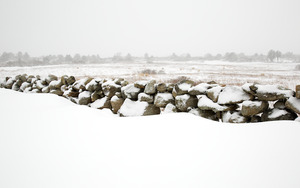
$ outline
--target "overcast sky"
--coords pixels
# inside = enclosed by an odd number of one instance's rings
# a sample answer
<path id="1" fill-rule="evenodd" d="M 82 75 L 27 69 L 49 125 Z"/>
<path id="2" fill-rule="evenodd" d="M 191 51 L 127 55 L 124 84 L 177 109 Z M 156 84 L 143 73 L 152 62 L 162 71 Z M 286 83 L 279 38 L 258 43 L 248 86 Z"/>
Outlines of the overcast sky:
<path id="1" fill-rule="evenodd" d="M 0 0 L 0 54 L 4 51 L 14 52 L 23 51 L 35 56 L 53 54 L 98 54 L 103 57 L 112 55 L 119 51 L 123 54 L 142 55 L 146 52 L 152 55 L 169 55 L 174 52 L 179 54 L 186 53 L 193 55 L 202 55 L 209 52 L 214 54 L 234 51 L 249 54 L 256 53 L 266 53 L 270 49 L 280 50 L 284 52 L 291 51 L 300 54 L 300 0 L 294 0 Z"/>

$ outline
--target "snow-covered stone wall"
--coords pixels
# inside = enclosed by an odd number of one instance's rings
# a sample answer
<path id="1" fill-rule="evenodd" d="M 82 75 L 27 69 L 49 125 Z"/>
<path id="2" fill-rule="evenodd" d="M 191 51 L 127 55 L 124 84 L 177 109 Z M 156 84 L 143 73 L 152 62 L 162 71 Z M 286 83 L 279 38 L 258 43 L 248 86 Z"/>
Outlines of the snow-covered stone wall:
<path id="1" fill-rule="evenodd" d="M 275 85 L 264 85 L 247 83 L 242 86 L 228 86 L 220 85 L 214 82 L 196 84 L 190 80 L 183 80 L 177 83 L 158 83 L 154 80 L 129 83 L 123 79 L 116 79 L 110 80 L 94 78 L 85 78 L 77 80 L 72 76 L 63 76 L 59 78 L 54 75 L 50 75 L 44 78 L 36 76 L 19 75 L 15 77 L 8 77 L 0 81 L 0 87 L 22 92 L 43 93 L 50 93 L 65 97 L 75 103 L 81 105 L 87 105 L 93 108 L 101 109 L 108 108 L 114 113 L 123 116 L 137 116 L 154 115 L 164 113 L 187 112 L 213 120 L 232 123 L 237 123 L 256 122 L 278 120 L 294 120 L 300 115 L 300 86 L 298 85 L 295 91 Z"/>

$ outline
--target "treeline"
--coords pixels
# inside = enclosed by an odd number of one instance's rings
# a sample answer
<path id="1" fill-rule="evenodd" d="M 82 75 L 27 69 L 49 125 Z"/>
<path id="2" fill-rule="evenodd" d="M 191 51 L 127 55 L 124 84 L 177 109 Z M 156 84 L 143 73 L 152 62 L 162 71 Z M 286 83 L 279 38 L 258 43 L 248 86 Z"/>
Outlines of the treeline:
<path id="1" fill-rule="evenodd" d="M 295 62 L 300 63 L 300 55 L 293 54 L 292 52 L 283 53 L 277 50 L 271 50 L 266 54 L 260 54 L 246 55 L 242 53 L 229 52 L 224 54 L 218 54 L 214 55 L 209 53 L 203 56 L 192 56 L 188 53 L 179 55 L 174 53 L 169 56 L 163 57 L 156 57 L 145 53 L 143 57 L 137 57 L 130 54 L 122 55 L 121 53 L 117 53 L 112 57 L 105 58 L 101 58 L 98 54 L 94 55 L 82 55 L 78 54 L 72 55 L 50 55 L 38 57 L 32 57 L 27 53 L 17 52 L 19 53 L 3 52 L 0 57 L 0 66 L 25 66 L 46 65 L 69 64 L 91 64 L 115 62 L 122 62 L 145 61 L 151 63 L 157 61 L 163 61 L 167 60 L 174 61 L 210 61 L 214 60 L 234 62 Z"/>

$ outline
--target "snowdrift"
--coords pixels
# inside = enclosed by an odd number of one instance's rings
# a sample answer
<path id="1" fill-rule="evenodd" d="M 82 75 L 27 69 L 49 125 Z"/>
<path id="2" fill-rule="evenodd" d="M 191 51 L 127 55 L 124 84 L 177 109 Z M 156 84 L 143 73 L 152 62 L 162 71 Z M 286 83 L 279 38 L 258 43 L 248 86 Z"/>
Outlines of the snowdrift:
<path id="1" fill-rule="evenodd" d="M 299 122 L 291 121 L 277 121 L 251 124 L 234 124 L 220 123 L 185 113 L 168 114 L 155 116 L 119 118 L 108 110 L 100 110 L 74 104 L 66 99 L 50 94 L 30 94 L 17 92 L 12 90 L 0 89 L 0 112 L 1 116 L 0 135 L 0 147 L 1 151 L 0 160 L 0 187 L 103 187 L 107 188 L 114 187 L 144 187 L 173 187 L 198 187 L 263 188 L 287 187 L 292 188 L 300 187 L 299 175 L 300 171 L 300 129 Z"/>

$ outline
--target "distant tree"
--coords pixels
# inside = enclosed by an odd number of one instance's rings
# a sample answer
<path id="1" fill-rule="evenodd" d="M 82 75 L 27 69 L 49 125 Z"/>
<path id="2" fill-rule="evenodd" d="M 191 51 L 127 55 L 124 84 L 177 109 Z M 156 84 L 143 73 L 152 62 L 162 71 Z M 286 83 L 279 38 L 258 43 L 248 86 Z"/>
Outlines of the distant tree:
<path id="1" fill-rule="evenodd" d="M 178 55 L 175 54 L 177 53 L 172 53 L 171 57 L 170 55 L 171 60 L 176 60 L 174 61 L 178 60 Z"/>
<path id="2" fill-rule="evenodd" d="M 267 57 L 272 63 L 276 57 L 276 52 L 274 50 L 270 50 L 267 55 Z"/>
<path id="3" fill-rule="evenodd" d="M 73 60 L 74 63 L 82 63 L 81 59 L 81 55 L 77 53 L 77 54 L 74 55 Z"/>
<path id="4" fill-rule="evenodd" d="M 112 59 L 114 60 L 112 61 L 118 61 L 122 60 L 122 54 L 119 52 L 115 54 Z"/>
<path id="5" fill-rule="evenodd" d="M 224 56 L 224 60 L 231 62 L 236 62 L 238 59 L 238 57 L 236 53 L 232 52 L 228 53 L 227 52 Z"/>
<path id="6" fill-rule="evenodd" d="M 128 53 L 125 58 L 126 61 L 132 61 L 133 60 L 131 55 L 132 54 Z"/>
<path id="7" fill-rule="evenodd" d="M 213 59 L 213 55 L 209 53 L 208 53 L 204 55 L 204 59 L 207 60 L 212 60 Z"/>
<path id="8" fill-rule="evenodd" d="M 282 53 L 281 52 L 277 50 L 275 53 L 275 56 L 278 63 L 279 59 L 282 55 Z"/>
<path id="9" fill-rule="evenodd" d="M 21 62 L 23 57 L 23 53 L 22 52 L 18 52 L 17 54 L 18 62 Z"/>
<path id="10" fill-rule="evenodd" d="M 71 55 L 66 55 L 65 57 L 65 61 L 69 63 L 70 63 L 74 60 L 73 59 Z"/>

